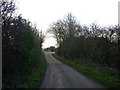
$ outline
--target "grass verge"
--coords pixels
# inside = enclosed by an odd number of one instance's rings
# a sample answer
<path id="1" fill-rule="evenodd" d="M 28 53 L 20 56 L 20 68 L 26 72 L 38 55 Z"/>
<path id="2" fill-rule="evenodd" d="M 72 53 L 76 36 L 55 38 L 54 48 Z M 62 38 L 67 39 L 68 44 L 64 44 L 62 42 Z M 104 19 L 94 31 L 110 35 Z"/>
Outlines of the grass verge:
<path id="1" fill-rule="evenodd" d="M 55 54 L 53 54 L 54 57 L 64 63 L 76 69 L 81 71 L 87 75 L 88 76 L 98 81 L 104 85 L 108 88 L 119 88 L 120 82 L 120 78 L 112 75 L 106 72 L 97 71 L 97 70 L 91 67 L 85 66 L 87 65 L 79 64 L 73 61 L 67 60 Z"/>
<path id="2" fill-rule="evenodd" d="M 38 67 L 35 67 L 32 72 L 32 73 L 27 76 L 23 83 L 17 86 L 19 88 L 37 88 L 41 86 L 39 85 L 41 85 L 46 71 L 46 67 L 47 67 L 44 55 L 43 51 L 39 58 L 40 59 L 39 62 L 40 60 Z"/>

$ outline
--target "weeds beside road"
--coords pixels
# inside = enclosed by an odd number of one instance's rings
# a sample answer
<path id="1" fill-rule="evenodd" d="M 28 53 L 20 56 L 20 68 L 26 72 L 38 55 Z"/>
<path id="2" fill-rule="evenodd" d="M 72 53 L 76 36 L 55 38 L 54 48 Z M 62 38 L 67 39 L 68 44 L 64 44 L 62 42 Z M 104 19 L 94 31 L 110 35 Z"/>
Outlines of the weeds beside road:
<path id="1" fill-rule="evenodd" d="M 47 67 L 44 54 L 42 51 L 42 53 L 39 57 L 39 63 L 37 68 L 36 66 L 33 70 L 31 74 L 29 74 L 22 84 L 17 87 L 20 88 L 38 88 L 42 83 L 46 70 Z"/>
<path id="2" fill-rule="evenodd" d="M 99 71 L 95 69 L 82 64 L 76 63 L 73 61 L 67 60 L 55 54 L 53 54 L 54 57 L 64 63 L 78 70 L 78 71 L 82 71 L 83 73 L 96 80 L 100 82 L 106 86 L 106 87 L 111 88 L 119 88 L 120 83 L 119 79 L 120 78 L 113 75 L 109 74 L 105 72 Z"/>

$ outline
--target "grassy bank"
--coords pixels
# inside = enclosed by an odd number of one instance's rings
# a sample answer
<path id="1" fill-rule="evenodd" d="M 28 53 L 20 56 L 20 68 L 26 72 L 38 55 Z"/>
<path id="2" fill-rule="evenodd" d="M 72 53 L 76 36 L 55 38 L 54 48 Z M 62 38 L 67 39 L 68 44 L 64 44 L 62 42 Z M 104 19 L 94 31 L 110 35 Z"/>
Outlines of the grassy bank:
<path id="1" fill-rule="evenodd" d="M 18 85 L 18 88 L 37 88 L 41 86 L 39 85 L 41 85 L 46 71 L 46 67 L 47 67 L 44 55 L 43 51 L 42 54 L 39 55 L 39 60 L 38 67 L 36 67 L 33 69 L 31 74 L 29 74 L 23 82 L 22 84 Z"/>
<path id="2" fill-rule="evenodd" d="M 89 67 L 85 65 L 76 63 L 73 61 L 67 60 L 55 54 L 53 54 L 54 57 L 64 63 L 78 70 L 83 72 L 84 73 L 88 76 L 100 82 L 104 85 L 109 88 L 119 88 L 120 82 L 120 77 L 118 81 L 118 77 L 117 77 L 105 72 L 98 71 L 95 69 L 91 67 Z"/>

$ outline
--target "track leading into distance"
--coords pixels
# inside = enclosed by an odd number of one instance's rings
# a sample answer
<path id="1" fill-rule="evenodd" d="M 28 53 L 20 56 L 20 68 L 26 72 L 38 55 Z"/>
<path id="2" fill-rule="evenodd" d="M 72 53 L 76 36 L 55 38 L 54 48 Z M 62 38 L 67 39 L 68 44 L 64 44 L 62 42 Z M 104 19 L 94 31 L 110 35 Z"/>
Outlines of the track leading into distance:
<path id="1" fill-rule="evenodd" d="M 40 88 L 104 88 L 104 86 L 100 84 L 94 80 L 93 80 L 86 76 L 81 73 L 80 73 L 74 69 L 62 63 L 53 57 L 50 52 L 45 52 L 45 56 L 48 67 L 46 73 L 45 77 L 42 84 Z"/>

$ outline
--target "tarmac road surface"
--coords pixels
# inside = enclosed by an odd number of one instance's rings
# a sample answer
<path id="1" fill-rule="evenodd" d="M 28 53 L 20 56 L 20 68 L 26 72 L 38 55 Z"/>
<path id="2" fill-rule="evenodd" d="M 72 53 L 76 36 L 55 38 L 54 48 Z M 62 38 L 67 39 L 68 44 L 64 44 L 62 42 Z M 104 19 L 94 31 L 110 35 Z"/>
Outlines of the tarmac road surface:
<path id="1" fill-rule="evenodd" d="M 90 78 L 86 76 L 81 73 L 80 73 L 74 69 L 64 64 L 57 60 L 52 56 L 50 52 L 45 52 L 45 56 L 48 67 L 46 71 L 46 73 L 42 84 L 40 88 L 104 88 L 104 86 L 92 79 L 90 79 Z"/>

